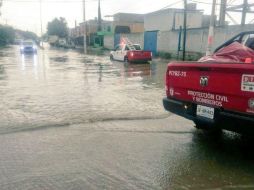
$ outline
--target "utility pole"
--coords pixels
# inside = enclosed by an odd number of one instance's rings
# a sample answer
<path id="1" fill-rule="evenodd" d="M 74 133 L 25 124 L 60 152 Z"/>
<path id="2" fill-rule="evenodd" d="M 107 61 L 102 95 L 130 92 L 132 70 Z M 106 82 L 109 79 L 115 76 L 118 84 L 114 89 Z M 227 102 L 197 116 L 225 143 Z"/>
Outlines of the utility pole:
<path id="1" fill-rule="evenodd" d="M 41 44 L 43 48 L 43 38 L 42 37 L 43 33 L 43 29 L 42 26 L 43 28 L 42 23 L 42 0 L 40 0 L 40 18 L 41 32 Z"/>
<path id="2" fill-rule="evenodd" d="M 102 29 L 102 24 L 101 11 L 100 0 L 98 0 L 98 31 L 101 31 Z"/>
<path id="3" fill-rule="evenodd" d="M 248 10 L 248 0 L 244 0 L 243 4 L 242 17 L 241 21 L 241 25 L 245 25 L 246 18 L 246 14 Z"/>
<path id="4" fill-rule="evenodd" d="M 183 31 L 184 29 L 183 38 L 183 56 L 182 60 L 185 61 L 186 51 L 186 47 L 187 31 L 187 0 L 184 0 L 184 16 Z"/>
<path id="5" fill-rule="evenodd" d="M 86 13 L 85 9 L 86 5 L 85 7 L 85 0 L 83 0 L 83 24 L 84 38 L 84 54 L 87 54 L 87 50 L 86 37 L 86 14 L 85 11 Z"/>
<path id="6" fill-rule="evenodd" d="M 208 40 L 206 54 L 207 56 L 212 54 L 212 47 L 214 38 L 214 34 L 215 18 L 215 12 L 216 4 L 216 0 L 213 0 L 212 9 L 212 11 L 210 21 L 210 25 L 209 29 Z"/>
<path id="7" fill-rule="evenodd" d="M 224 26 L 225 24 L 226 11 L 227 5 L 227 0 L 221 0 L 220 12 L 219 23 L 220 26 Z"/>

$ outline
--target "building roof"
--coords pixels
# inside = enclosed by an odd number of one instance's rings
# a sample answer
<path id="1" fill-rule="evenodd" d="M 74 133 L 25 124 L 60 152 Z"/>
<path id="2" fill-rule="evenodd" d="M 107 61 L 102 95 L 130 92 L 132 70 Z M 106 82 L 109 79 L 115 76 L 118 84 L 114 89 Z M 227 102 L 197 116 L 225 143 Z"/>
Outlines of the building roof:
<path id="1" fill-rule="evenodd" d="M 117 13 L 113 15 L 114 21 L 126 21 L 135 22 L 139 22 L 143 23 L 144 21 L 144 14 L 128 13 Z"/>
<path id="2" fill-rule="evenodd" d="M 119 12 L 117 13 L 116 13 L 112 16 L 124 15 L 137 16 L 144 16 L 144 14 L 132 13 L 127 13 Z"/>
<path id="3" fill-rule="evenodd" d="M 181 13 L 184 12 L 184 9 L 174 8 L 166 8 L 168 9 L 163 9 L 149 13 L 145 14 L 148 15 L 157 15 L 173 12 L 177 12 Z M 204 10 L 190 9 L 186 11 L 189 12 L 193 12 L 202 13 L 203 11 Z"/>

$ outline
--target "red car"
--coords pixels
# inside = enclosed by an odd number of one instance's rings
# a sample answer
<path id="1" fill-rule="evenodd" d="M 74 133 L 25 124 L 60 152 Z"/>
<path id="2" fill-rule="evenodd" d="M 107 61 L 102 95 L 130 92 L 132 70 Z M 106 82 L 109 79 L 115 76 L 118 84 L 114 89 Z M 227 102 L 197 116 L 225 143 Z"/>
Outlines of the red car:
<path id="1" fill-rule="evenodd" d="M 254 134 L 254 53 L 254 32 L 245 32 L 236 36 L 219 47 L 212 56 L 208 56 L 204 57 L 197 62 L 175 62 L 169 63 L 166 74 L 166 91 L 167 97 L 163 99 L 163 104 L 165 109 L 178 115 L 182 116 L 195 122 L 197 128 L 209 130 L 216 130 L 225 129 L 239 133 Z"/>

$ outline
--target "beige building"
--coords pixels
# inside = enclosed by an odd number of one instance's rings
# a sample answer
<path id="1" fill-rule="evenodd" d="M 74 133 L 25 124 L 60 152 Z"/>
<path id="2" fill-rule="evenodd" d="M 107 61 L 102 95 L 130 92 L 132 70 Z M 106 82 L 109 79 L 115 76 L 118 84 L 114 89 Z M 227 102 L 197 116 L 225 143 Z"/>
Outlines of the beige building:
<path id="1" fill-rule="evenodd" d="M 142 14 L 124 13 L 118 13 L 114 15 L 113 16 L 113 32 L 116 33 L 139 33 L 144 32 L 144 15 Z"/>
<path id="2" fill-rule="evenodd" d="M 89 35 L 93 34 L 97 33 L 98 26 L 98 22 L 97 19 L 93 19 L 95 20 L 90 20 L 86 21 L 86 32 L 87 36 L 91 36 Z M 84 36 L 84 23 L 80 23 L 78 27 L 77 25 L 75 28 L 70 29 L 70 36 L 74 38 L 76 38 Z M 111 21 L 104 21 L 103 19 L 102 24 L 102 31 L 105 32 L 112 32 L 112 30 L 113 26 Z"/>

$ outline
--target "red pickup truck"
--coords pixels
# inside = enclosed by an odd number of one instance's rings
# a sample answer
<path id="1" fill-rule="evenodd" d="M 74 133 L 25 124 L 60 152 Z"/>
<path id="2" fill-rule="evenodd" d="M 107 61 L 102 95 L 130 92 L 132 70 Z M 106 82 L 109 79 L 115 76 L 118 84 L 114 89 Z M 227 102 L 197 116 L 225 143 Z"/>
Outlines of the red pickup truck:
<path id="1" fill-rule="evenodd" d="M 234 37 L 215 50 L 215 54 L 201 58 L 198 62 L 172 62 L 168 64 L 165 80 L 166 93 L 167 97 L 163 99 L 163 104 L 165 109 L 171 112 L 184 117 L 193 121 L 198 129 L 212 130 L 219 130 L 224 129 L 244 134 L 254 134 L 254 49 L 254 32 L 244 32 Z"/>
<path id="2" fill-rule="evenodd" d="M 134 44 L 131 42 L 130 42 L 128 38 L 122 38 L 121 41 L 121 43 L 115 47 L 114 51 L 111 51 L 110 54 L 110 58 L 111 60 L 115 60 L 127 62 L 142 62 L 146 63 L 147 62 L 152 61 L 152 56 L 153 56 L 151 51 L 146 51 L 142 50 L 140 45 L 138 44 Z"/>

